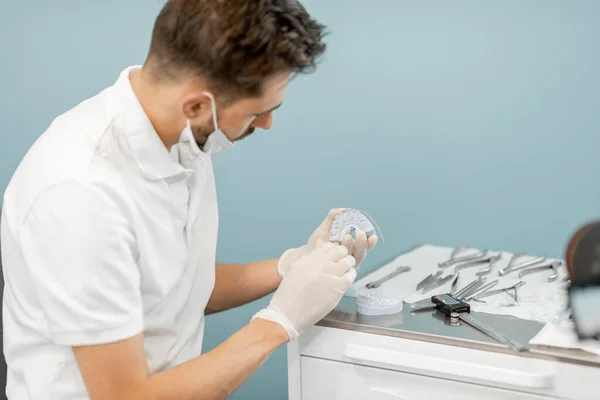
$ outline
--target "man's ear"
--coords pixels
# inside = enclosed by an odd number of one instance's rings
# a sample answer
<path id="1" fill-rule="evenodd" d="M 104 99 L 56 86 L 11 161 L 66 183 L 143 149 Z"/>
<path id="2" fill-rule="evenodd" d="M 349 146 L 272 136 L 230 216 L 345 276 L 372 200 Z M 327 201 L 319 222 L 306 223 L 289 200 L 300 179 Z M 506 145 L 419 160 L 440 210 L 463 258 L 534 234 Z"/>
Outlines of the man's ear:
<path id="1" fill-rule="evenodd" d="M 204 94 L 200 93 L 195 94 L 191 94 L 187 96 L 183 99 L 182 107 L 182 111 L 185 118 L 189 120 L 193 120 L 199 117 L 203 119 L 212 112 L 211 99 Z"/>

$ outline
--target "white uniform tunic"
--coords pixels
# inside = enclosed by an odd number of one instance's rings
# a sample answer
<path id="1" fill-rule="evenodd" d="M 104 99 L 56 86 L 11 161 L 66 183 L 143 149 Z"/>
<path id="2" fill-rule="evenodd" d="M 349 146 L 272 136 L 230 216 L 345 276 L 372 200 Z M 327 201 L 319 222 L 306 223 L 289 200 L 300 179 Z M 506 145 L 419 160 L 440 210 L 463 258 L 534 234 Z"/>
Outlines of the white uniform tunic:
<path id="1" fill-rule="evenodd" d="M 105 343 L 127 338 L 143 332 L 145 353 L 151 373 L 168 368 L 200 355 L 204 328 L 204 311 L 214 286 L 218 215 L 212 160 L 199 149 L 192 137 L 185 137 L 169 152 L 160 140 L 132 90 L 128 77 L 135 67 L 124 70 L 116 83 L 56 119 L 30 150 L 18 168 L 5 193 L 1 226 L 1 243 L 5 282 L 4 303 L 4 349 L 8 365 L 7 394 L 11 400 L 36 399 L 89 399 L 70 346 Z"/>

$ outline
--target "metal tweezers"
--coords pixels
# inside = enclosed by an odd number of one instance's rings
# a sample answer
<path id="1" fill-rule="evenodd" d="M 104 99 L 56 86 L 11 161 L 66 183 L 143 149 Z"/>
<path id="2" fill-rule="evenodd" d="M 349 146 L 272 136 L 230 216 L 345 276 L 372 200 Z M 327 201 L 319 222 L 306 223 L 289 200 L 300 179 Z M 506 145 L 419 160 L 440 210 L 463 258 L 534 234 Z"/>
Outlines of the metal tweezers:
<path id="1" fill-rule="evenodd" d="M 467 302 L 475 298 L 478 294 L 486 292 L 488 290 L 493 287 L 497 285 L 499 281 L 498 279 L 495 280 L 490 282 L 485 285 L 481 286 L 477 289 L 469 293 L 468 297 L 463 297 L 463 301 Z"/>
<path id="2" fill-rule="evenodd" d="M 474 293 L 486 282 L 487 278 L 485 277 L 479 277 L 467 285 L 462 289 L 457 292 L 456 293 L 454 297 L 456 298 L 463 299 Z"/>
<path id="3" fill-rule="evenodd" d="M 442 275 L 443 271 L 438 271 L 429 275 L 417 284 L 416 289 L 417 291 L 420 290 L 425 287 L 429 284 L 436 280 Z"/>
<path id="4" fill-rule="evenodd" d="M 425 293 L 443 285 L 453 278 L 454 278 L 454 275 L 449 275 L 442 278 L 438 278 L 430 282 L 422 288 L 422 293 Z"/>

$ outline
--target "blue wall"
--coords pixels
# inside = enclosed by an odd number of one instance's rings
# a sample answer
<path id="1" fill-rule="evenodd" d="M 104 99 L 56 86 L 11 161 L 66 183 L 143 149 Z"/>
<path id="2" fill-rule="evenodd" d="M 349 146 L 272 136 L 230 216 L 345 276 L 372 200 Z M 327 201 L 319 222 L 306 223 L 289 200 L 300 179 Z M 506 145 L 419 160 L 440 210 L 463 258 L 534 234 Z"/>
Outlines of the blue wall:
<path id="1" fill-rule="evenodd" d="M 567 236 L 581 222 L 600 213 L 600 189 L 596 156 L 600 141 L 600 58 L 597 41 L 600 36 L 600 1 L 401 1 L 311 0 L 304 3 L 330 30 L 328 55 L 316 74 L 293 81 L 283 108 L 276 113 L 273 129 L 240 143 L 236 149 L 218 155 L 215 160 L 222 222 L 218 254 L 220 262 L 244 262 L 278 255 L 288 247 L 301 244 L 332 206 L 362 207 L 376 219 L 386 239 L 367 259 L 361 275 L 398 253 L 423 242 L 452 246 L 466 243 L 477 246 L 562 257 Z M 143 62 L 153 20 L 162 2 L 154 0 L 88 2 L 57 0 L 3 2 L 0 8 L 0 187 L 2 191 L 22 156 L 53 117 L 112 83 L 124 66 Z M 278 399 L 286 397 L 285 351 L 281 348 L 233 398 L 238 399 Z M 257 309 L 266 304 L 266 300 L 209 319 L 206 346 L 208 351 L 245 324 Z"/>

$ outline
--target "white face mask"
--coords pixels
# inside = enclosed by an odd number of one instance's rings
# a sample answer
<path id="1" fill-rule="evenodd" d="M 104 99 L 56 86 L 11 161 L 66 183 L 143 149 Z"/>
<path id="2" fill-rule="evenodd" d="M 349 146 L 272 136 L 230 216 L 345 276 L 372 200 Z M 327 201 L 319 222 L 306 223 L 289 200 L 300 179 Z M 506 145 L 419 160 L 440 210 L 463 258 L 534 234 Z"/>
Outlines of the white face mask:
<path id="1" fill-rule="evenodd" d="M 211 93 L 205 92 L 204 94 L 210 98 L 212 107 L 213 121 L 215 127 L 215 131 L 209 135 L 203 148 L 203 152 L 210 156 L 210 155 L 214 154 L 223 149 L 232 148 L 236 145 L 228 139 L 228 138 L 218 126 L 216 110 L 216 103 Z M 190 120 L 187 120 L 185 129 L 191 131 L 191 124 Z"/>

